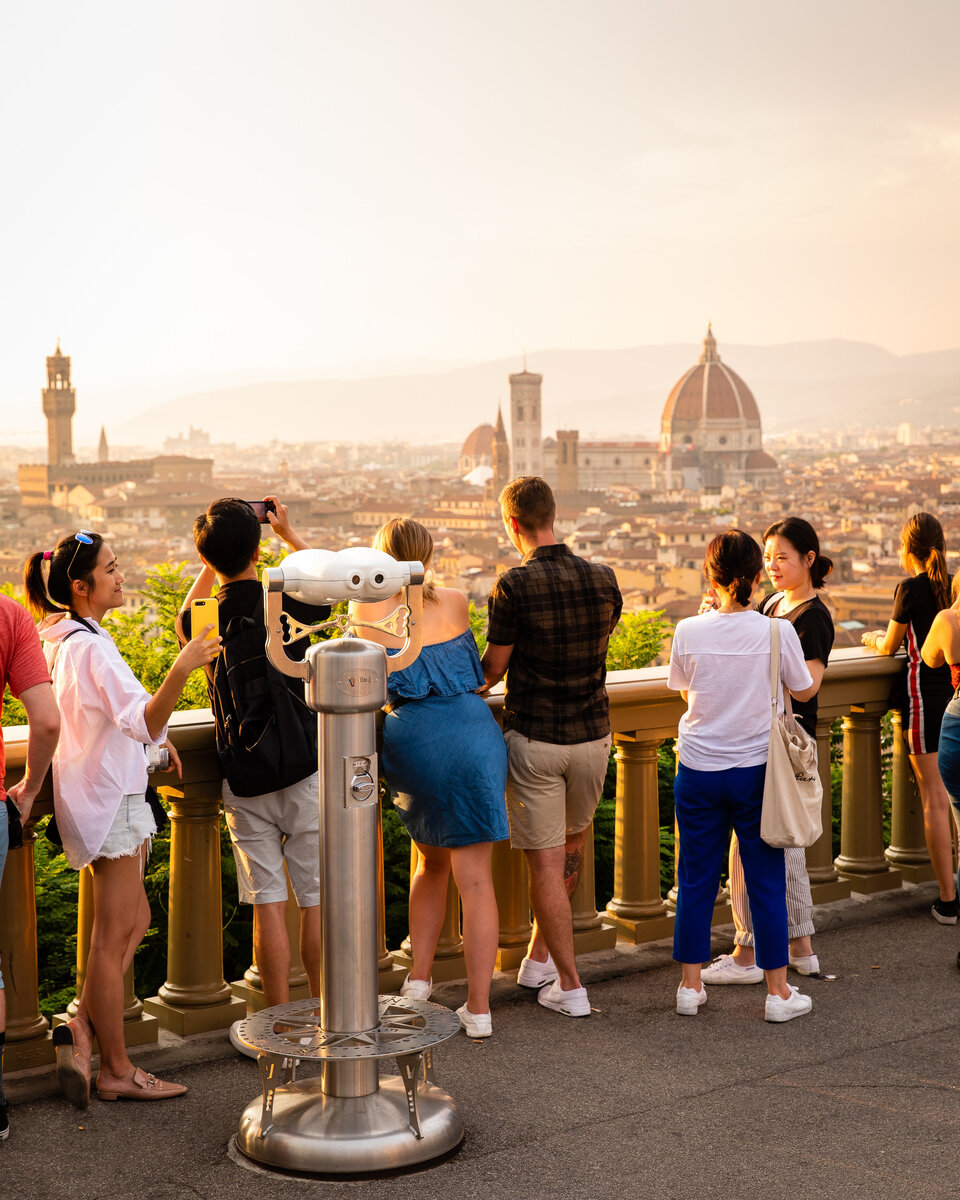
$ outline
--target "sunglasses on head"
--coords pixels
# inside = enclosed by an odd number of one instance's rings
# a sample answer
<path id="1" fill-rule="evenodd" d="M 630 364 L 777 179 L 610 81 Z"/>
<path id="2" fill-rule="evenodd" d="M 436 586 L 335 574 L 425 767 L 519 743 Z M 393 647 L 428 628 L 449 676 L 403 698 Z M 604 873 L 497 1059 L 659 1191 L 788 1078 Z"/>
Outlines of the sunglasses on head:
<path id="1" fill-rule="evenodd" d="M 66 572 L 68 580 L 72 580 L 71 572 L 76 556 L 79 551 L 81 545 L 93 546 L 93 535 L 87 530 L 81 529 L 75 535 L 76 546 Z"/>

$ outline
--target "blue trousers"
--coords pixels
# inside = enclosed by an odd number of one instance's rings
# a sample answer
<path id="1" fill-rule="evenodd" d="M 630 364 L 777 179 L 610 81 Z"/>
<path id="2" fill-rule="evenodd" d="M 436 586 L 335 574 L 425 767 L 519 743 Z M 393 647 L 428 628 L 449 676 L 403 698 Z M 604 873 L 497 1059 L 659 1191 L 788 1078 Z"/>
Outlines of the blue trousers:
<path id="1" fill-rule="evenodd" d="M 960 697 L 955 696 L 946 707 L 942 722 L 938 750 L 938 768 L 945 787 L 950 796 L 955 821 L 960 829 Z M 958 894 L 960 894 L 960 870 L 958 870 Z"/>
<path id="2" fill-rule="evenodd" d="M 679 833 L 678 890 L 673 956 L 680 963 L 702 963 L 711 957 L 711 921 L 728 846 L 731 825 L 737 834 L 755 932 L 756 961 L 765 971 L 787 966 L 788 957 L 785 862 L 784 851 L 767 845 L 759 835 L 766 764 L 706 773 L 680 764 L 675 781 L 675 810 Z"/>

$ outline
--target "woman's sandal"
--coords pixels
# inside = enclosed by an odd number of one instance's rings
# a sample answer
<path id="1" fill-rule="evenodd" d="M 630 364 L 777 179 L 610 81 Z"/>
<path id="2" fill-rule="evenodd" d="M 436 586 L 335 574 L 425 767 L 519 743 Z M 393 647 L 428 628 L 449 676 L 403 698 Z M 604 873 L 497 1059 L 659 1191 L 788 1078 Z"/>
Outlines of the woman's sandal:
<path id="1" fill-rule="evenodd" d="M 52 1041 L 56 1054 L 58 1084 L 65 1095 L 75 1107 L 82 1110 L 88 1107 L 90 1096 L 90 1055 L 77 1047 L 74 1037 L 74 1032 L 70 1024 L 60 1024 L 53 1030 Z"/>
<path id="2" fill-rule="evenodd" d="M 107 1101 L 114 1101 L 121 1099 L 144 1101 L 161 1100 L 182 1095 L 187 1091 L 186 1086 L 179 1084 L 161 1080 L 137 1067 L 132 1078 L 110 1088 L 102 1088 L 98 1076 L 97 1085 L 97 1093 L 100 1100 Z"/>

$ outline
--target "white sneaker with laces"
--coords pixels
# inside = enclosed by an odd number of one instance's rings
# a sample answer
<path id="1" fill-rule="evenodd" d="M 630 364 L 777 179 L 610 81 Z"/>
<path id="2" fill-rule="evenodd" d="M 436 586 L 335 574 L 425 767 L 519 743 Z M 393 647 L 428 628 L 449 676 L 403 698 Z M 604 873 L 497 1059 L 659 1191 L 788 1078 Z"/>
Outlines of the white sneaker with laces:
<path id="1" fill-rule="evenodd" d="M 399 990 L 399 995 L 409 998 L 420 1000 L 428 1000 L 431 994 L 433 982 L 432 978 L 428 981 L 411 979 L 409 971 Z"/>
<path id="2" fill-rule="evenodd" d="M 707 967 L 702 969 L 701 974 L 702 983 L 721 984 L 753 984 L 761 982 L 764 977 L 762 969 L 755 964 L 747 965 L 741 965 L 733 955 L 727 954 L 722 954 Z"/>
<path id="3" fill-rule="evenodd" d="M 475 1014 L 469 1010 L 466 1003 L 455 1011 L 460 1019 L 462 1028 L 468 1037 L 476 1039 L 489 1037 L 492 1033 L 492 1020 L 490 1012 L 479 1014 Z"/>
<path id="4" fill-rule="evenodd" d="M 820 966 L 818 958 L 816 954 L 812 954 L 808 956 L 789 956 L 789 966 L 800 974 L 806 976 L 816 975 L 819 974 Z"/>
<path id="5" fill-rule="evenodd" d="M 764 1017 L 767 1022 L 785 1022 L 810 1012 L 812 1008 L 812 998 L 806 994 L 801 994 L 796 986 L 789 984 L 790 996 L 786 999 L 774 994 L 768 994 L 766 998 Z"/>
<path id="6" fill-rule="evenodd" d="M 552 984 L 543 988 L 538 994 L 538 1003 L 545 1007 L 571 1017 L 585 1017 L 590 1015 L 591 1009 L 585 986 L 564 991 L 560 986 L 559 980 L 555 980 Z"/>
<path id="7" fill-rule="evenodd" d="M 706 1003 L 707 997 L 706 989 L 701 982 L 700 991 L 680 985 L 677 990 L 676 1007 L 677 1013 L 681 1015 L 697 1015 L 699 1008 Z"/>
<path id="8" fill-rule="evenodd" d="M 521 962 L 516 982 L 521 986 L 539 989 L 557 979 L 558 973 L 556 966 L 549 952 L 546 961 L 541 962 L 525 956 Z"/>

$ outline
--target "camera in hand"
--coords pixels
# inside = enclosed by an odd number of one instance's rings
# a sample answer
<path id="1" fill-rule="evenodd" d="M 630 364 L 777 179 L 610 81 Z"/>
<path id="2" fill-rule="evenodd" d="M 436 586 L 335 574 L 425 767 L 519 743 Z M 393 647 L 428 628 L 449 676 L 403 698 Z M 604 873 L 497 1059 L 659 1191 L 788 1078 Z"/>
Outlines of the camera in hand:
<path id="1" fill-rule="evenodd" d="M 269 524 L 267 513 L 270 512 L 276 514 L 276 510 L 275 503 L 270 500 L 259 500 L 257 501 L 245 501 L 254 511 L 258 519 L 261 524 Z"/>
<path id="2" fill-rule="evenodd" d="M 146 745 L 147 769 L 148 773 L 164 772 L 170 769 L 170 756 L 169 751 L 166 746 Z"/>

